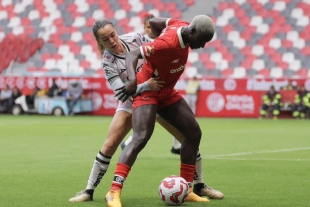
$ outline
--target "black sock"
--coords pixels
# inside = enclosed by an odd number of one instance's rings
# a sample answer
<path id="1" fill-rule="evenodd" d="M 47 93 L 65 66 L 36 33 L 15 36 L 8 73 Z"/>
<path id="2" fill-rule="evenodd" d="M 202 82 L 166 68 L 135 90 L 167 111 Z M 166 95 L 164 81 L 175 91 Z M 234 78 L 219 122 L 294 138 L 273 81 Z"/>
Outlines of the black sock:
<path id="1" fill-rule="evenodd" d="M 203 183 L 198 183 L 194 185 L 194 188 L 199 190 L 203 188 L 204 188 L 205 184 Z"/>
<path id="2" fill-rule="evenodd" d="M 92 189 L 86 189 L 85 192 L 90 195 L 92 196 L 94 192 L 94 190 Z"/>

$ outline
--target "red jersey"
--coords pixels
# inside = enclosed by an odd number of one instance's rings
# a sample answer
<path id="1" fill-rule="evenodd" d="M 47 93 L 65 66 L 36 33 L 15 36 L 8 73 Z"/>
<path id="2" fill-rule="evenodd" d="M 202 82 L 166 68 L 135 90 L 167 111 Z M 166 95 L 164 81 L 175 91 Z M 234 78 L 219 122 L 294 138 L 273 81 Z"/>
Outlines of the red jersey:
<path id="1" fill-rule="evenodd" d="M 189 50 L 189 46 L 184 45 L 184 42 L 181 35 L 181 28 L 190 24 L 184 21 L 176 20 L 172 19 L 168 19 L 166 23 L 166 28 L 162 31 L 161 35 L 152 42 L 140 46 L 140 50 L 145 62 L 141 71 L 137 75 L 137 80 L 138 84 L 142 83 L 146 81 L 154 75 L 165 81 L 164 89 L 163 87 L 159 93 L 162 94 L 168 94 L 172 92 L 177 82 L 184 70 L 187 61 Z M 153 92 L 157 94 L 159 92 Z"/>

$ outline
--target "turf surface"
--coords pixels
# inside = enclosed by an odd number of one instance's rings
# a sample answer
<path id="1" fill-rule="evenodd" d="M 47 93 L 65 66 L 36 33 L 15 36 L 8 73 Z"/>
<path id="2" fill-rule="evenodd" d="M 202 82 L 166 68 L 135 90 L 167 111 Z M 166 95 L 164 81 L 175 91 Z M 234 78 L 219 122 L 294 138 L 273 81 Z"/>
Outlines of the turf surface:
<path id="1" fill-rule="evenodd" d="M 222 191 L 225 195 L 224 200 L 212 200 L 208 204 L 196 203 L 186 203 L 181 206 L 196 207 L 204 206 L 239 207 L 300 207 L 309 206 L 308 194 L 310 187 L 310 120 L 290 120 L 220 119 L 203 119 L 198 119 L 203 131 L 203 136 L 200 149 L 203 159 L 205 181 L 211 186 Z M 0 115 L 0 207 L 28 206 L 32 207 L 53 206 L 57 207 L 68 206 L 86 206 L 93 207 L 106 206 L 103 199 L 111 183 L 116 163 L 121 152 L 120 147 L 112 160 L 110 168 L 96 191 L 93 202 L 81 203 L 69 203 L 68 199 L 85 188 L 89 173 L 96 155 L 103 143 L 112 117 L 89 117 L 85 116 L 71 117 L 36 116 L 6 116 Z M 157 124 L 153 137 L 139 156 L 125 184 L 122 196 L 123 207 L 153 207 L 166 206 L 160 201 L 157 191 L 160 181 L 168 175 L 179 174 L 179 157 L 170 153 L 172 142 L 172 137 Z"/>

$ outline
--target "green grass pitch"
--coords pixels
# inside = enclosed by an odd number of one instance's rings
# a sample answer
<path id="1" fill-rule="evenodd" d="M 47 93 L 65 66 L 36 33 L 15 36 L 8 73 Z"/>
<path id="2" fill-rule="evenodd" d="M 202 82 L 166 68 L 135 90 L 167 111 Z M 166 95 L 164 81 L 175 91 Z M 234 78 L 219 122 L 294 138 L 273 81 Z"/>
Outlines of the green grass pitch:
<path id="1" fill-rule="evenodd" d="M 198 118 L 199 122 L 203 131 L 203 135 L 200 149 L 203 159 L 204 178 L 209 185 L 223 192 L 226 197 L 222 200 L 212 200 L 208 203 L 185 203 L 181 206 L 194 207 L 208 206 L 213 207 L 304 207 L 309 206 L 310 178 L 310 120 L 279 120 L 233 119 L 206 119 Z M 62 207 L 66 206 L 89 207 L 100 207 L 105 206 L 104 197 L 110 186 L 115 168 L 116 163 L 121 152 L 120 147 L 113 158 L 109 170 L 96 190 L 93 202 L 79 203 L 69 203 L 68 199 L 77 192 L 84 189 L 95 157 L 106 137 L 111 117 L 90 117 L 86 116 L 62 117 L 26 115 L 17 117 L 0 115 L 0 207 Z M 123 207 L 156 207 L 165 206 L 159 198 L 157 190 L 161 180 L 166 176 L 179 174 L 179 157 L 170 153 L 173 138 L 157 124 L 153 136 L 146 147 L 139 156 L 125 184 L 122 196 Z"/>

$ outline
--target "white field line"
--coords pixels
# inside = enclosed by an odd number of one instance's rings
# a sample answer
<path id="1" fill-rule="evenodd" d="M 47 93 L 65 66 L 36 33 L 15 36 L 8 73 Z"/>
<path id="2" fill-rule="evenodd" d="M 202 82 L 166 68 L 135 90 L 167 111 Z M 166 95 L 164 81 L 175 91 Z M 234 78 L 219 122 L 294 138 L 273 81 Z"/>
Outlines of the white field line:
<path id="1" fill-rule="evenodd" d="M 242 152 L 238 153 L 226 154 L 210 156 L 209 156 L 205 158 L 209 159 L 224 158 L 236 156 L 248 155 L 259 154 L 264 154 L 277 153 L 286 152 L 297 151 L 310 150 L 310 147 L 307 147 L 303 148 L 293 148 L 287 149 L 273 150 L 265 151 L 249 152 Z"/>
<path id="2" fill-rule="evenodd" d="M 204 159 L 213 160 L 225 160 L 229 161 L 227 160 L 236 161 L 295 161 L 293 162 L 298 161 L 303 161 L 310 162 L 310 159 L 274 159 L 270 158 L 272 159 L 264 158 L 206 158 Z"/>

